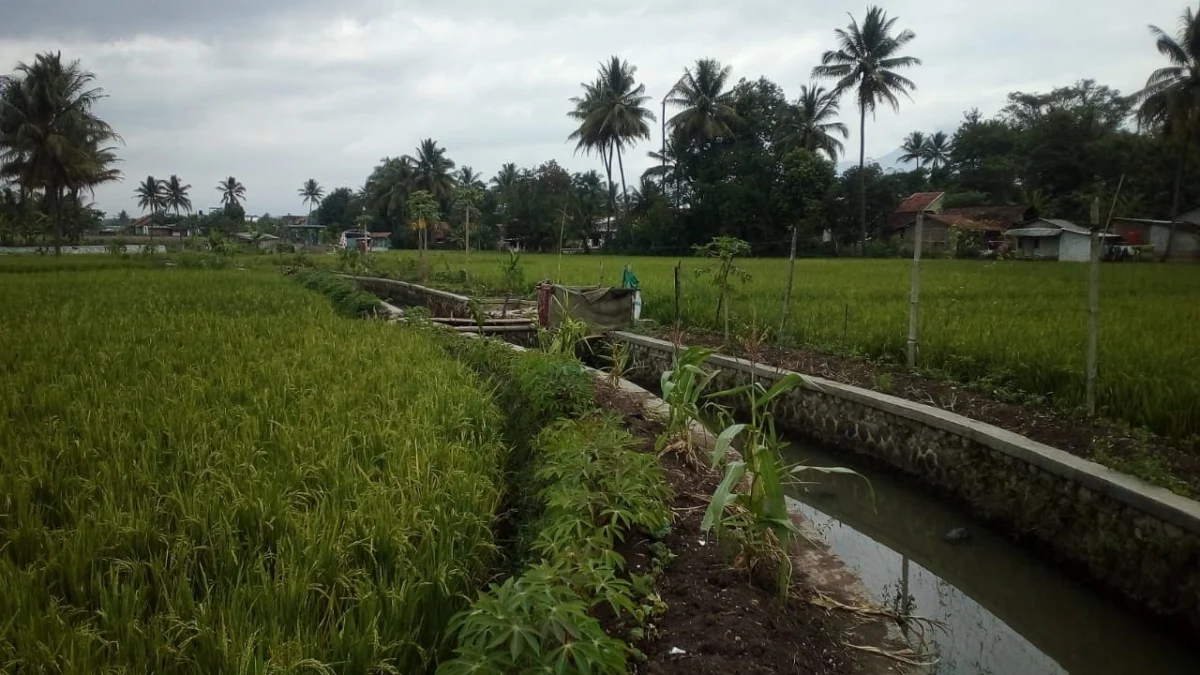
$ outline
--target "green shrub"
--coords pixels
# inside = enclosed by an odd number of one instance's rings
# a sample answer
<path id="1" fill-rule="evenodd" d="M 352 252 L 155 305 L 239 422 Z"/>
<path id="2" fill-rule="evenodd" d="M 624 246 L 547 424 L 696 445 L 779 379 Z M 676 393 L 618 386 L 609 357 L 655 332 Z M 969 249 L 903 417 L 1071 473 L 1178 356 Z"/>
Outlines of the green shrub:
<path id="1" fill-rule="evenodd" d="M 378 298 L 371 293 L 361 290 L 355 282 L 327 271 L 311 268 L 299 268 L 294 273 L 294 277 L 305 287 L 327 295 L 341 314 L 352 317 L 372 313 L 378 306 Z"/>
<path id="2" fill-rule="evenodd" d="M 497 672 L 625 673 L 628 647 L 608 635 L 590 612 L 602 607 L 617 617 L 628 616 L 640 626 L 661 603 L 651 592 L 652 585 L 643 577 L 628 575 L 623 558 L 613 548 L 634 529 L 662 536 L 669 526 L 668 491 L 655 456 L 634 450 L 634 441 L 615 418 L 592 414 L 584 419 L 557 422 L 539 434 L 533 450 L 541 512 L 531 528 L 535 533 L 532 558 L 539 560 L 518 577 L 491 586 L 470 608 L 451 623 L 457 639 L 456 658 L 441 665 L 439 673 Z"/>

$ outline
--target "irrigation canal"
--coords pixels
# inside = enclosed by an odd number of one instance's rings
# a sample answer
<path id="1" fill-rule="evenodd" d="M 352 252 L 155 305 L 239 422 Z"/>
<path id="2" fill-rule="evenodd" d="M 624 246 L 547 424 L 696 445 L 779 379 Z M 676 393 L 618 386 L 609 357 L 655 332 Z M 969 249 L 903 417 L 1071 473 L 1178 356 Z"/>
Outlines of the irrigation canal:
<path id="1" fill-rule="evenodd" d="M 1128 675 L 1194 674 L 1200 671 L 1200 653 L 1122 608 L 1055 567 L 909 483 L 813 444 L 801 443 L 789 447 L 787 460 L 818 466 L 850 466 L 870 481 L 850 475 L 808 473 L 813 484 L 793 487 L 788 494 L 800 503 L 795 507 L 833 550 L 861 579 L 876 602 L 939 622 L 944 628 L 924 631 L 925 653 L 938 661 L 929 671 L 938 675 Z M 964 527 L 970 538 L 957 544 L 945 541 L 946 533 Z M 915 630 L 909 642 L 921 642 Z"/>

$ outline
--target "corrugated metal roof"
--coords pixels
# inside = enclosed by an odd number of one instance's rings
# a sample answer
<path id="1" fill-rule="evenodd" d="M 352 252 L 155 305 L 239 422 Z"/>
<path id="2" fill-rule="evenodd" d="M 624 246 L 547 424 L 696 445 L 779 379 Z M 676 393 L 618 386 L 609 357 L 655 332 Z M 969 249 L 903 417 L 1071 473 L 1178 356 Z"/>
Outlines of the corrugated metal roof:
<path id="1" fill-rule="evenodd" d="M 928 192 L 924 193 L 915 193 L 903 201 L 896 210 L 896 213 L 915 213 L 929 210 L 934 203 L 945 194 L 942 192 Z"/>
<path id="2" fill-rule="evenodd" d="M 1040 218 L 1032 222 L 1030 226 L 1035 226 L 1039 223 L 1049 223 L 1065 231 L 1085 235 L 1090 234 L 1090 230 L 1076 225 L 1070 221 L 1062 219 L 1052 219 Z"/>
<path id="3" fill-rule="evenodd" d="M 1004 232 L 1004 236 L 1011 237 L 1034 237 L 1039 238 L 1056 237 L 1061 236 L 1063 230 L 1059 228 L 1028 227 L 1026 228 L 1015 228 Z"/>

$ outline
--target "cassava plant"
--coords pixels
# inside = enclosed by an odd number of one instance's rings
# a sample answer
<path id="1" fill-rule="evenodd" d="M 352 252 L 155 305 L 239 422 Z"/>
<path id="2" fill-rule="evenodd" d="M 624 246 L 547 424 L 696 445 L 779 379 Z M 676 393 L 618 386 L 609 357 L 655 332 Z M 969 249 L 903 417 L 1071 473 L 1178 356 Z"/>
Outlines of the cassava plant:
<path id="1" fill-rule="evenodd" d="M 718 302 L 716 310 L 717 321 L 724 319 L 725 342 L 729 342 L 729 306 L 732 283 L 731 276 L 745 283 L 749 281 L 751 277 L 747 271 L 735 264 L 735 259 L 740 256 L 747 256 L 752 252 L 749 242 L 733 237 L 714 237 L 708 244 L 694 246 L 696 256 L 717 259 L 718 265 L 714 268 L 702 268 L 695 271 L 696 276 L 713 275 L 712 284 L 718 289 Z"/>

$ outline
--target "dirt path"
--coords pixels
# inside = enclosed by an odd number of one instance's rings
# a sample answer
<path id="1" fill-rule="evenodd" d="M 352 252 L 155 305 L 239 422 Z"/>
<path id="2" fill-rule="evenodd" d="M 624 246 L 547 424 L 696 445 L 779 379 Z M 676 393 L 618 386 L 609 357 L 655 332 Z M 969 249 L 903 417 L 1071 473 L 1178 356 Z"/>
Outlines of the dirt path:
<path id="1" fill-rule="evenodd" d="M 716 474 L 687 465 L 676 453 L 660 454 L 660 462 L 675 494 L 672 506 L 676 521 L 665 543 L 675 556 L 661 575 L 657 591 L 668 607 L 640 646 L 648 660 L 637 665 L 636 672 L 649 674 L 722 675 L 761 673 L 792 673 L 800 675 L 866 675 L 904 672 L 896 662 L 850 647 L 846 644 L 871 644 L 894 649 L 886 624 L 877 618 L 866 620 L 854 614 L 820 607 L 808 573 L 827 579 L 831 576 L 798 566 L 793 597 L 781 608 L 769 583 L 755 583 L 744 570 L 733 569 L 729 552 L 701 532 L 700 524 L 708 497 L 719 482 Z M 663 424 L 647 417 L 641 402 L 601 381 L 596 388 L 600 407 L 621 413 L 628 429 L 640 440 L 645 451 L 654 453 L 654 442 Z M 841 569 L 817 543 L 797 547 L 797 560 L 834 569 Z M 650 556 L 646 541 L 630 541 L 624 554 L 632 569 Z M 837 582 L 844 587 L 850 584 L 842 573 Z"/>

